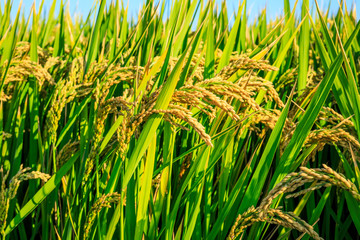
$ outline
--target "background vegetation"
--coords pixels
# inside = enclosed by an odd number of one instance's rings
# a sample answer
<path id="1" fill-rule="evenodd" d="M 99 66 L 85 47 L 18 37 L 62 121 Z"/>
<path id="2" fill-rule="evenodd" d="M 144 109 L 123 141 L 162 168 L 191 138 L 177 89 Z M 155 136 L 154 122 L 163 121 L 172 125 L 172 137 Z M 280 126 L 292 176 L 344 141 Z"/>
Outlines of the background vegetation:
<path id="1" fill-rule="evenodd" d="M 240 2 L 236 13 L 228 12 L 226 3 L 217 6 L 211 1 L 173 0 L 169 18 L 164 17 L 165 2 L 146 1 L 137 20 L 129 20 L 127 8 L 117 0 L 108 5 L 102 0 L 86 18 L 72 18 L 64 3 L 53 1 L 49 12 L 44 15 L 43 4 L 32 8 L 31 17 L 21 16 L 20 5 L 15 19 L 10 19 L 12 4 L 8 0 L 0 11 L 0 164 L 1 168 L 0 211 L 0 232 L 3 239 L 242 239 L 294 238 L 357 239 L 360 232 L 360 172 L 358 167 L 360 156 L 360 97 L 359 92 L 360 56 L 360 25 L 353 12 L 343 3 L 333 17 L 316 7 L 316 16 L 309 15 L 309 0 L 301 1 L 301 16 L 296 16 L 288 0 L 284 1 L 284 15 L 269 23 L 264 10 L 254 22 L 247 21 L 247 1 Z M 55 15 L 55 4 L 60 4 L 59 14 Z"/>

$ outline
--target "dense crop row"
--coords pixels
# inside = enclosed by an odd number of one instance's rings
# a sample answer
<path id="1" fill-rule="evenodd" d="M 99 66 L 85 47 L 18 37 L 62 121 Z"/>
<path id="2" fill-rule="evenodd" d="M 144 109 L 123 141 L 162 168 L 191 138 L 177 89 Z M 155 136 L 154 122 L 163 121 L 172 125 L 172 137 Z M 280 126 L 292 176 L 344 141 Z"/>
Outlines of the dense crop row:
<path id="1" fill-rule="evenodd" d="M 214 2 L 177 0 L 171 2 L 170 17 L 164 17 L 166 3 L 148 0 L 141 10 L 137 20 L 129 20 L 127 8 L 117 0 L 109 4 L 102 0 L 86 18 L 73 18 L 63 3 L 53 2 L 48 13 L 44 14 L 43 4 L 33 8 L 28 19 L 19 11 L 14 19 L 10 19 L 11 4 L 8 0 L 0 11 L 0 215 L 0 233 L 3 239 L 261 239 L 275 238 L 354 239 L 360 234 L 360 172 L 358 166 L 360 158 L 360 97 L 359 93 L 360 59 L 360 23 L 344 3 L 334 16 L 323 13 L 315 3 L 316 16 L 309 14 L 309 0 L 302 1 L 301 16 L 295 16 L 295 7 L 285 0 L 284 17 L 268 22 L 265 11 L 253 22 L 248 22 L 246 1 L 241 1 L 233 16 L 224 3 L 216 7 Z M 55 15 L 57 3 L 60 11 Z"/>

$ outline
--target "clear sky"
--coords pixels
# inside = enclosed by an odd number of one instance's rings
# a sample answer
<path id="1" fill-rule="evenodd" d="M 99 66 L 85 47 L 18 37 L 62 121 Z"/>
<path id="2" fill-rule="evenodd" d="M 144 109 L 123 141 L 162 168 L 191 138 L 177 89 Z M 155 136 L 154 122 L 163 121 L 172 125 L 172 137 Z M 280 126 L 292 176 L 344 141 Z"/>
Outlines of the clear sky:
<path id="1" fill-rule="evenodd" d="M 248 5 L 247 9 L 250 20 L 252 20 L 260 13 L 262 9 L 266 8 L 268 18 L 273 19 L 279 16 L 283 13 L 283 0 L 248 0 Z M 86 17 L 94 3 L 94 0 L 67 0 L 72 15 L 81 14 Z M 129 14 L 131 18 L 137 16 L 140 6 L 144 4 L 145 0 L 123 0 L 125 5 L 129 3 Z M 319 5 L 323 10 L 327 9 L 329 2 L 331 13 L 338 9 L 339 4 L 340 0 L 318 0 Z M 237 0 L 226 0 L 228 8 L 231 13 L 238 7 L 239 1 Z M 29 14 L 33 0 L 23 0 L 23 4 L 22 4 L 25 14 Z M 349 9 L 355 2 L 358 5 L 357 18 L 359 21 L 360 4 L 360 0 L 346 0 L 347 5 Z M 14 16 L 21 0 L 13 0 L 13 7 L 12 16 Z M 45 9 L 49 9 L 50 5 L 52 4 L 53 0 L 45 0 Z M 310 9 L 315 10 L 315 0 L 309 0 L 310 4 Z M 297 12 L 300 13 L 300 8 L 302 0 L 299 0 Z M 296 0 L 290 0 L 291 6 L 293 6 Z M 40 0 L 36 0 L 37 8 L 39 5 Z M 218 4 L 223 0 L 215 0 Z M 172 0 L 164 0 L 168 3 Z M 108 4 L 112 0 L 107 0 Z M 60 0 L 56 1 L 60 3 Z M 3 6 L 3 3 L 0 4 Z"/>

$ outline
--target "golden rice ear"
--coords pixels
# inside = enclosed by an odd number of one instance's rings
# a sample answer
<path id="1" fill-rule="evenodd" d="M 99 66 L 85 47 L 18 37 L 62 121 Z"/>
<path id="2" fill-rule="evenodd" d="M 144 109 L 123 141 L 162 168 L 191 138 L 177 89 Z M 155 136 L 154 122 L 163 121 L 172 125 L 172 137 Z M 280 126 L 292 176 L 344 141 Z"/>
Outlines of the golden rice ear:
<path id="1" fill-rule="evenodd" d="M 109 204 L 118 204 L 122 201 L 123 205 L 126 205 L 126 197 L 122 197 L 119 193 L 115 192 L 114 193 L 110 193 L 102 196 L 96 200 L 89 211 L 88 215 L 87 215 L 84 227 L 84 235 L 83 239 L 88 239 L 91 228 L 94 222 L 96 217 L 105 206 L 105 208 L 109 208 L 112 206 Z"/>
<path id="2" fill-rule="evenodd" d="M 326 187 L 332 185 L 336 186 L 348 191 L 353 195 L 355 199 L 360 200 L 360 196 L 359 191 L 355 185 L 349 180 L 344 177 L 343 175 L 336 172 L 327 166 L 323 164 L 324 168 L 312 168 L 300 167 L 300 171 L 298 173 L 294 172 L 289 174 L 269 192 L 267 196 L 263 200 L 260 205 L 260 208 L 265 209 L 269 208 L 275 198 L 284 193 L 291 193 L 295 191 L 298 187 L 302 186 L 306 183 L 313 182 L 317 182 L 315 183 Z"/>
<path id="3" fill-rule="evenodd" d="M 310 132 L 306 139 L 305 144 L 306 147 L 310 147 L 311 145 L 316 144 L 317 146 L 315 150 L 314 148 L 314 154 L 319 151 L 321 151 L 326 144 L 330 145 L 335 143 L 345 149 L 349 152 L 351 152 L 351 149 L 355 149 L 358 154 L 360 150 L 360 144 L 358 140 L 346 130 L 339 128 L 337 129 L 324 129 L 314 130 Z M 360 156 L 357 154 L 358 155 L 354 155 L 359 161 L 360 157 Z"/>
<path id="4" fill-rule="evenodd" d="M 300 172 L 294 172 L 289 174 L 273 188 L 261 202 L 258 208 L 252 206 L 245 212 L 238 216 L 229 233 L 228 238 L 230 239 L 234 239 L 238 236 L 248 227 L 257 222 L 267 222 L 273 224 L 280 225 L 288 228 L 295 229 L 301 232 L 309 234 L 313 239 L 323 239 L 314 231 L 313 227 L 291 212 L 285 212 L 278 208 L 271 208 L 273 201 L 282 194 L 291 193 L 285 196 L 288 198 L 297 197 L 311 191 L 324 187 L 336 186 L 347 191 L 358 201 L 360 201 L 360 193 L 354 183 L 341 174 L 335 171 L 323 163 L 323 168 L 312 168 L 300 167 Z M 304 183 L 313 183 L 312 186 L 300 191 L 295 192 L 296 189 L 306 184 Z"/>
<path id="5" fill-rule="evenodd" d="M 125 100 L 122 96 L 117 97 L 113 97 L 107 100 L 101 104 L 97 113 L 95 121 L 94 132 L 92 140 L 92 145 L 88 156 L 85 163 L 85 171 L 83 179 L 83 185 L 87 181 L 90 174 L 93 169 L 94 163 L 95 158 L 98 153 L 99 148 L 105 128 L 105 121 L 110 113 L 114 113 L 119 116 L 121 115 L 124 116 L 123 123 L 126 124 L 128 120 L 133 114 L 133 110 L 134 104 Z M 126 130 L 125 132 L 122 134 L 126 134 Z"/>
<path id="6" fill-rule="evenodd" d="M 30 170 L 30 168 L 23 168 L 22 164 L 20 167 L 20 169 L 16 175 L 10 180 L 10 184 L 8 190 L 8 195 L 9 199 L 11 199 L 15 197 L 19 186 L 22 181 L 26 181 L 32 179 L 40 179 L 46 182 L 51 176 L 48 174 L 37 171 L 33 171 L 29 172 Z"/>
<path id="7" fill-rule="evenodd" d="M 290 212 L 285 212 L 280 209 L 271 209 L 264 211 L 258 208 L 255 209 L 252 205 L 247 211 L 242 214 L 238 216 L 228 235 L 228 239 L 236 239 L 240 234 L 244 232 L 246 228 L 257 222 L 265 222 L 277 225 L 296 230 L 300 232 L 310 234 L 308 235 L 317 240 L 321 240 L 324 238 L 321 238 L 311 225 L 307 223 L 299 217 L 294 214 Z"/>
<path id="8" fill-rule="evenodd" d="M 76 91 L 77 87 L 78 87 L 74 81 L 60 80 L 56 85 L 52 100 L 51 102 L 50 109 L 47 114 L 46 125 L 47 131 L 49 132 L 52 143 L 56 143 L 57 137 L 57 132 L 59 121 L 61 117 L 61 114 L 66 104 L 72 101 L 76 96 Z"/>
<path id="9" fill-rule="evenodd" d="M 52 77 L 48 71 L 48 70 L 38 63 L 34 62 L 30 60 L 23 59 L 21 60 L 13 60 L 11 61 L 11 65 L 7 73 L 6 77 L 4 81 L 4 84 L 8 84 L 12 82 L 26 81 L 30 75 L 35 77 L 35 78 L 38 82 L 40 91 L 45 82 L 49 83 L 50 85 L 54 85 L 55 83 Z"/>
<path id="10" fill-rule="evenodd" d="M 235 57 L 233 57 L 230 61 L 229 65 L 225 66 L 219 73 L 219 75 L 223 78 L 227 80 L 228 79 L 236 72 L 240 69 L 246 70 L 253 69 L 267 71 L 276 71 L 279 69 L 269 64 L 269 61 L 265 60 L 258 60 L 252 59 L 248 57 L 239 55 L 241 56 Z"/>
<path id="11" fill-rule="evenodd" d="M 56 157 L 56 164 L 57 164 L 56 168 L 57 170 L 61 168 L 72 155 L 74 152 L 78 151 L 78 150 L 80 146 L 80 142 L 78 141 L 72 141 L 70 140 L 69 142 L 65 144 L 59 152 Z"/>
<path id="12" fill-rule="evenodd" d="M 30 173 L 30 168 L 23 168 L 22 163 L 18 172 L 13 176 L 9 182 L 9 186 L 6 188 L 6 181 L 9 175 L 9 170 L 4 175 L 4 169 L 2 165 L 0 168 L 1 181 L 0 192 L 0 232 L 3 236 L 5 230 L 7 217 L 10 204 L 10 200 L 15 198 L 19 187 L 21 182 L 26 181 L 32 179 L 40 179 L 45 182 L 49 180 L 51 176 L 47 174 L 37 171 L 31 171 Z"/>

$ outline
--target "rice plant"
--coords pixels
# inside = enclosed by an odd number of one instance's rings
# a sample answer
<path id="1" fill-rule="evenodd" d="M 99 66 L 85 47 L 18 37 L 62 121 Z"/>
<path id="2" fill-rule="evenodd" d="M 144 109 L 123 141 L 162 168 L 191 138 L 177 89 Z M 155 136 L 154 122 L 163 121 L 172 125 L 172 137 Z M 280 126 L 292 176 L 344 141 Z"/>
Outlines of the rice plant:
<path id="1" fill-rule="evenodd" d="M 0 234 L 3 239 L 270 239 L 359 239 L 360 233 L 360 108 L 359 82 L 360 72 L 360 24 L 356 17 L 356 6 L 349 7 L 342 0 L 335 15 L 327 9 L 320 9 L 316 1 L 311 15 L 309 0 L 297 2 L 292 6 L 285 0 L 283 15 L 269 22 L 265 10 L 253 21 L 248 18 L 248 1 L 240 1 L 235 12 L 230 12 L 225 1 L 218 5 L 213 1 L 174 0 L 170 2 L 146 0 L 135 19 L 129 16 L 128 8 L 120 1 L 97 1 L 86 17 L 73 17 L 64 1 L 53 0 L 49 10 L 45 10 L 43 0 L 38 7 L 34 2 L 30 16 L 23 15 L 21 5 L 15 6 L 7 0 L 0 9 L 0 180 Z M 296 5 L 301 5 L 301 15 L 295 13 Z M 18 9 L 15 18 L 10 14 L 13 9 Z"/>

